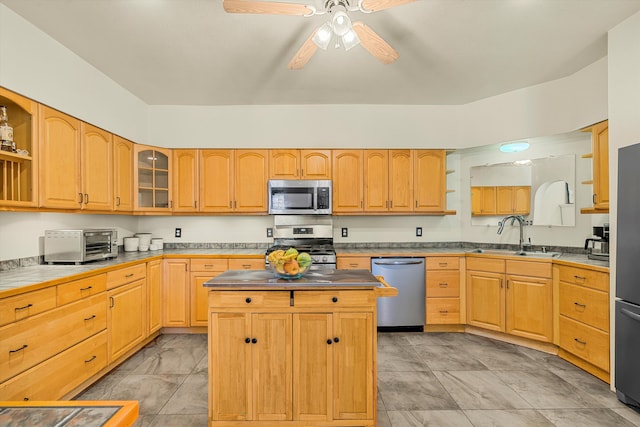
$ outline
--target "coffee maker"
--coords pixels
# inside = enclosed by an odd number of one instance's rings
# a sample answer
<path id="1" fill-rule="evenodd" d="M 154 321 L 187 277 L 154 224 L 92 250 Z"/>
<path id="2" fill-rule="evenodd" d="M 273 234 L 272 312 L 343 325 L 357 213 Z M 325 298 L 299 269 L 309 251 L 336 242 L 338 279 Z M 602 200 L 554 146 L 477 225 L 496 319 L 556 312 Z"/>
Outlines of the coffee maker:
<path id="1" fill-rule="evenodd" d="M 587 238 L 585 242 L 585 250 L 587 250 L 588 256 L 589 259 L 609 261 L 609 224 L 607 222 L 602 226 L 593 226 L 593 235 L 596 237 Z"/>

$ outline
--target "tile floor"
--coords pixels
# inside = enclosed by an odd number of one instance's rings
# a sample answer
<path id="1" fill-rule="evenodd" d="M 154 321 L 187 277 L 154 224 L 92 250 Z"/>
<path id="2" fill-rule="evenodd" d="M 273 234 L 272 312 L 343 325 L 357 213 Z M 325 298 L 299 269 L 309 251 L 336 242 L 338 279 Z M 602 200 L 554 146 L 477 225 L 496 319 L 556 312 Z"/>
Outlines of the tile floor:
<path id="1" fill-rule="evenodd" d="M 478 336 L 458 333 L 378 333 L 378 427 L 451 426 L 617 426 L 640 426 L 640 415 L 619 402 L 606 384 L 555 356 Z M 188 427 L 207 426 L 207 364 L 206 335 L 162 335 L 79 396 L 78 400 L 109 399 L 140 400 L 140 416 L 135 426 Z"/>

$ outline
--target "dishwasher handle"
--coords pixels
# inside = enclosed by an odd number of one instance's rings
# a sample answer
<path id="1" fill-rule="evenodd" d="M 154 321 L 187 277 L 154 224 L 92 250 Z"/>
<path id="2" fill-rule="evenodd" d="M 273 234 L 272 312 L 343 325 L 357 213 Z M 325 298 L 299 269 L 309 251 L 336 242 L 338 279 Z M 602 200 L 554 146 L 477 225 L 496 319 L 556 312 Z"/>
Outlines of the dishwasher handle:
<path id="1" fill-rule="evenodd" d="M 421 259 L 417 260 L 412 260 L 392 261 L 372 261 L 377 265 L 411 265 L 422 264 L 424 261 Z"/>
<path id="2" fill-rule="evenodd" d="M 634 320 L 640 322 L 640 315 L 636 313 L 630 311 L 626 309 L 623 308 L 619 310 L 621 313 Z"/>

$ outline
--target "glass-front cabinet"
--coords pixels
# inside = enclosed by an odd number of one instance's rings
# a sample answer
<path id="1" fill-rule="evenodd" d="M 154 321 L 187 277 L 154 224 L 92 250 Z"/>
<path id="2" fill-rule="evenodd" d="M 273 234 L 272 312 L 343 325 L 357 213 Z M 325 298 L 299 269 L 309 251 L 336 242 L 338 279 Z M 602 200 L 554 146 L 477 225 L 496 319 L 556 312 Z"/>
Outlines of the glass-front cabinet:
<path id="1" fill-rule="evenodd" d="M 0 106 L 5 106 L 8 124 L 12 127 L 12 141 L 2 145 L 3 149 L 0 150 L 0 207 L 36 206 L 37 202 L 36 156 L 34 150 L 37 145 L 37 103 L 31 100 L 0 87 Z"/>
<path id="2" fill-rule="evenodd" d="M 170 180 L 171 150 L 141 145 L 135 145 L 135 163 L 136 167 L 135 174 L 135 187 L 137 191 L 137 196 L 135 202 L 135 209 L 146 211 L 167 211 L 171 210 L 171 189 Z"/>

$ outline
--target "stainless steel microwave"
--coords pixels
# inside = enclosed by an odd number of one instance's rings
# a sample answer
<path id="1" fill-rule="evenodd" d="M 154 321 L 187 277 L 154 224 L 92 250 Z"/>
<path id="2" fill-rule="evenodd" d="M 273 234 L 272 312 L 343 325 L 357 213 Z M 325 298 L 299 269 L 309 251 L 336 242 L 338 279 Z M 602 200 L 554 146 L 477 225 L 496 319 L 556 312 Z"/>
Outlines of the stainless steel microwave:
<path id="1" fill-rule="evenodd" d="M 116 257 L 118 255 L 117 232 L 115 229 L 78 229 L 76 230 L 46 230 L 44 240 L 44 254 L 45 262 L 50 263 L 79 263 Z"/>
<path id="2" fill-rule="evenodd" d="M 331 180 L 269 180 L 268 185 L 268 199 L 269 213 L 273 214 L 296 215 L 296 214 L 305 215 L 313 214 L 324 215 L 332 213 L 332 184 Z"/>

